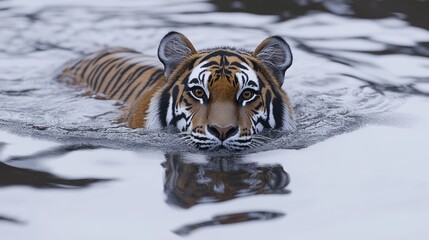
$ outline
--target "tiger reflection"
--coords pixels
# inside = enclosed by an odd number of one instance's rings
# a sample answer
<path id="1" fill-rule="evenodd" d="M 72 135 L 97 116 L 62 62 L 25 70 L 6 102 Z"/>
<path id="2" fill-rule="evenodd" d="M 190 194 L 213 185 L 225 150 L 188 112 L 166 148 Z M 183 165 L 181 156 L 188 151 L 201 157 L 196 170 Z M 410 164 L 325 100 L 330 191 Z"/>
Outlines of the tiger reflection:
<path id="1" fill-rule="evenodd" d="M 289 183 L 289 176 L 280 165 L 267 165 L 261 166 L 256 163 L 243 161 L 238 157 L 223 157 L 217 156 L 208 157 L 198 156 L 197 162 L 194 155 L 166 154 L 166 162 L 162 163 L 165 169 L 164 188 L 168 204 L 178 206 L 182 208 L 189 208 L 197 204 L 226 201 L 236 198 L 261 194 L 284 194 L 289 192 L 286 187 Z"/>

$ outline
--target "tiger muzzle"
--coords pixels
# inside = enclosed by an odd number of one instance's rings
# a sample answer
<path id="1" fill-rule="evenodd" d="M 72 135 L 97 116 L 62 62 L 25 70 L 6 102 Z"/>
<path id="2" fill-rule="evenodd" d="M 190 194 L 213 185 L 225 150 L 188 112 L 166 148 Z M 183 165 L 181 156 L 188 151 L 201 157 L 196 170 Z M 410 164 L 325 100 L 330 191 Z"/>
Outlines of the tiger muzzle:
<path id="1" fill-rule="evenodd" d="M 209 132 L 220 140 L 223 141 L 230 137 L 235 135 L 238 131 L 238 127 L 237 126 L 235 127 L 230 126 L 226 127 L 220 127 L 216 125 L 208 125 L 207 128 Z"/>
<path id="2" fill-rule="evenodd" d="M 239 130 L 238 123 L 238 110 L 237 106 L 233 103 L 227 102 L 218 102 L 211 104 L 208 115 L 208 122 L 207 129 L 209 133 L 216 137 L 221 141 L 223 141 L 237 134 Z"/>

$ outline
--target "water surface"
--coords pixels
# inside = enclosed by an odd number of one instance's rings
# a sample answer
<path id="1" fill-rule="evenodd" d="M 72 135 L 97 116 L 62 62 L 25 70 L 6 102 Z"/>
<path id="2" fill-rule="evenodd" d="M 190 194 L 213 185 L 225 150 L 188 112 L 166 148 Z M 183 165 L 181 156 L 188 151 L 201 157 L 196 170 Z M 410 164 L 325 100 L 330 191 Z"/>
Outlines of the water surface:
<path id="1" fill-rule="evenodd" d="M 429 85 L 429 33 L 424 11 L 429 6 L 427 1 L 409 1 L 409 5 L 394 1 L 358 1 L 289 1 L 284 3 L 252 1 L 112 1 L 7 1 L 0 1 L 0 229 L 2 239 L 116 239 L 120 238 L 171 239 L 184 237 L 192 239 L 244 238 L 255 239 L 277 236 L 294 239 L 391 239 L 426 239 L 429 234 L 424 221 L 429 202 L 427 164 L 424 160 L 429 154 L 423 144 L 428 133 Z M 272 139 L 264 146 L 243 152 L 201 152 L 182 144 L 173 132 L 136 130 L 126 128 L 115 121 L 121 114 L 120 103 L 87 95 L 84 90 L 65 86 L 54 81 L 55 72 L 68 60 L 107 46 L 123 46 L 136 49 L 156 58 L 156 50 L 160 39 L 171 30 L 185 33 L 198 49 L 222 45 L 242 47 L 252 50 L 267 36 L 280 35 L 288 41 L 294 53 L 294 63 L 287 73 L 283 88 L 290 96 L 297 113 L 298 130 L 288 136 L 274 131 L 266 133 Z"/>

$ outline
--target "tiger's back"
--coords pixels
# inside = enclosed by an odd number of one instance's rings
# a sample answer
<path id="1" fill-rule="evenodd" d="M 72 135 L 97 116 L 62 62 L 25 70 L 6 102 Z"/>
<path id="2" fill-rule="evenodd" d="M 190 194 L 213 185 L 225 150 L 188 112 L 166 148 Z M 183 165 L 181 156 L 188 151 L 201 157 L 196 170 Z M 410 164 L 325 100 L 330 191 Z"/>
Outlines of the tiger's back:
<path id="1" fill-rule="evenodd" d="M 109 99 L 119 100 L 132 105 L 141 95 L 152 96 L 154 92 L 165 84 L 165 78 L 163 73 L 163 69 L 155 65 L 151 58 L 133 50 L 125 48 L 107 48 L 66 64 L 62 71 L 58 76 L 58 80 L 65 83 L 85 87 L 93 93 L 102 95 Z"/>

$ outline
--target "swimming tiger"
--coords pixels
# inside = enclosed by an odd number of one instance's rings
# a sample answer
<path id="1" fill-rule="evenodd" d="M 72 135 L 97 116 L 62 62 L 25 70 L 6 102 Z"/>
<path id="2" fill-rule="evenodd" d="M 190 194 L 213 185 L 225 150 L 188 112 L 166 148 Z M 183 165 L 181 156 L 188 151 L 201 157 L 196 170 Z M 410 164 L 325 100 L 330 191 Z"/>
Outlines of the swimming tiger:
<path id="1" fill-rule="evenodd" d="M 289 133 L 295 126 L 293 110 L 288 95 L 281 89 L 285 73 L 292 63 L 292 53 L 286 41 L 277 36 L 270 37 L 261 42 L 253 52 L 227 47 L 214 48 L 197 51 L 189 40 L 182 33 L 170 32 L 162 39 L 158 48 L 158 57 L 164 68 L 155 65 L 152 59 L 139 52 L 126 48 L 107 48 L 84 57 L 67 63 L 58 76 L 59 81 L 84 87 L 96 94 L 103 94 L 106 98 L 119 100 L 128 105 L 126 125 L 132 128 L 156 129 L 172 126 L 183 132 L 184 140 L 202 149 L 214 149 L 221 147 L 233 150 L 239 150 L 258 145 L 258 134 L 265 128 L 279 129 Z"/>

